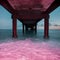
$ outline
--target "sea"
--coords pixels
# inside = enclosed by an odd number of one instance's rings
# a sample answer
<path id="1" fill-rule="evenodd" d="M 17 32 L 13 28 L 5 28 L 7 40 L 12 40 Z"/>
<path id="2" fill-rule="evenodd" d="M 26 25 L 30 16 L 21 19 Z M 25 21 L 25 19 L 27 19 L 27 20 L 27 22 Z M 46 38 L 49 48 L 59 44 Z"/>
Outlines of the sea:
<path id="1" fill-rule="evenodd" d="M 25 31 L 24 35 L 22 29 L 18 29 L 17 32 L 18 37 L 14 39 L 20 40 L 24 40 L 29 38 L 33 41 L 38 41 L 49 40 L 53 40 L 60 41 L 60 30 L 58 29 L 54 30 L 56 29 L 50 29 L 49 32 L 49 39 L 44 39 L 44 30 L 42 29 L 38 29 L 36 35 L 35 32 L 29 31 L 27 32 Z M 12 29 L 0 29 L 0 42 L 5 42 L 10 39 L 12 40 L 13 39 L 12 34 Z"/>
<path id="2" fill-rule="evenodd" d="M 34 33 L 36 32 L 31 31 L 25 32 L 23 35 L 22 29 L 18 29 L 17 31 L 18 37 L 17 38 L 13 38 L 12 35 L 12 30 L 10 29 L 0 29 L 0 60 L 60 60 L 60 30 L 49 30 L 49 38 L 48 39 L 44 39 L 44 30 L 42 29 L 37 30 L 37 34 Z"/>

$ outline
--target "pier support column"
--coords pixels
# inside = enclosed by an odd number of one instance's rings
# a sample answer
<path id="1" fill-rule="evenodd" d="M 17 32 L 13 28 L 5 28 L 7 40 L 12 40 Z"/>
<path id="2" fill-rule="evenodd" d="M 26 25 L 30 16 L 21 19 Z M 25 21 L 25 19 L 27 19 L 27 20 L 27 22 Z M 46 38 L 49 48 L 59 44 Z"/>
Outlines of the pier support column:
<path id="1" fill-rule="evenodd" d="M 24 33 L 24 24 L 22 24 L 23 26 L 23 35 Z"/>
<path id="2" fill-rule="evenodd" d="M 37 24 L 35 24 L 35 35 L 37 32 Z"/>
<path id="3" fill-rule="evenodd" d="M 45 19 L 44 22 L 44 38 L 49 38 L 49 15 L 47 15 L 43 18 Z"/>
<path id="4" fill-rule="evenodd" d="M 12 15 L 12 20 L 13 18 L 12 25 L 13 35 L 12 35 L 15 39 L 17 36 L 17 19 L 15 15 Z"/>
<path id="5" fill-rule="evenodd" d="M 28 29 L 28 26 L 27 25 L 25 27 L 27 33 Z"/>

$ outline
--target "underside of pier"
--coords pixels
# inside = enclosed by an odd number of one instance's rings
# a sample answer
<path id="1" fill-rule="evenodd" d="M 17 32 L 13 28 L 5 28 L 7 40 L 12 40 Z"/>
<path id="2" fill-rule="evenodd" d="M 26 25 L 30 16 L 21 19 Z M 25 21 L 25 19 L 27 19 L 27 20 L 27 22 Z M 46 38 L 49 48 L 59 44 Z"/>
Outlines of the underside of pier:
<path id="1" fill-rule="evenodd" d="M 0 0 L 0 5 L 1 5 L 11 13 L 13 15 L 11 17 L 13 21 L 12 20 L 12 25 L 13 29 L 12 27 L 13 32 L 13 36 L 14 38 L 17 37 L 17 18 L 21 23 L 22 21 L 23 32 L 23 34 L 25 29 L 27 32 L 30 27 L 30 31 L 31 30 L 35 31 L 36 34 L 37 30 L 37 23 L 43 19 L 44 19 L 44 38 L 48 38 L 49 36 L 49 19 L 50 15 L 48 15 L 58 7 L 60 6 L 60 1 L 58 0 L 17 0 L 19 1 L 15 0 Z M 25 27 L 25 28 L 24 29 L 24 27 Z"/>

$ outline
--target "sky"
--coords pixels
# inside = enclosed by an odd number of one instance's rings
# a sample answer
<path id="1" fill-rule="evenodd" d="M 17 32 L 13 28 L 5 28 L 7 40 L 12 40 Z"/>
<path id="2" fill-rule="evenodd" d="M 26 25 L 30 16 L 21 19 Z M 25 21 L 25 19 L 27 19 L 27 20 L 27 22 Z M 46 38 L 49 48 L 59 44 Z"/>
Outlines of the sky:
<path id="1" fill-rule="evenodd" d="M 0 29 L 12 29 L 12 17 L 11 19 L 12 14 L 8 12 L 5 8 L 0 5 Z M 58 7 L 58 8 L 54 10 L 54 11 L 50 13 L 50 16 L 49 23 L 53 25 L 60 25 L 60 7 Z M 22 28 L 22 23 L 21 22 L 17 20 L 17 26 L 18 30 L 20 28 Z M 37 26 L 40 26 L 44 24 L 44 20 L 41 20 L 38 24 Z"/>

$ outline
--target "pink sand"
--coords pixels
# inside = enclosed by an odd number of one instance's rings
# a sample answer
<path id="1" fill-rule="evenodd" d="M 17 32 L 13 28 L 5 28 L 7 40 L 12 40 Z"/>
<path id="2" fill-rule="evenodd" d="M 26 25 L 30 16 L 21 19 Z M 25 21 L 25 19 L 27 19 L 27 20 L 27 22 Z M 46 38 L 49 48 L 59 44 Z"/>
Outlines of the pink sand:
<path id="1" fill-rule="evenodd" d="M 21 40 L 22 41 L 8 42 L 4 43 L 0 43 L 0 60 L 60 60 L 60 48 L 56 47 L 57 48 L 52 47 L 48 44 L 45 42 L 38 42 L 40 43 L 36 42 L 32 42 L 32 41 L 28 39 L 23 41 Z"/>

